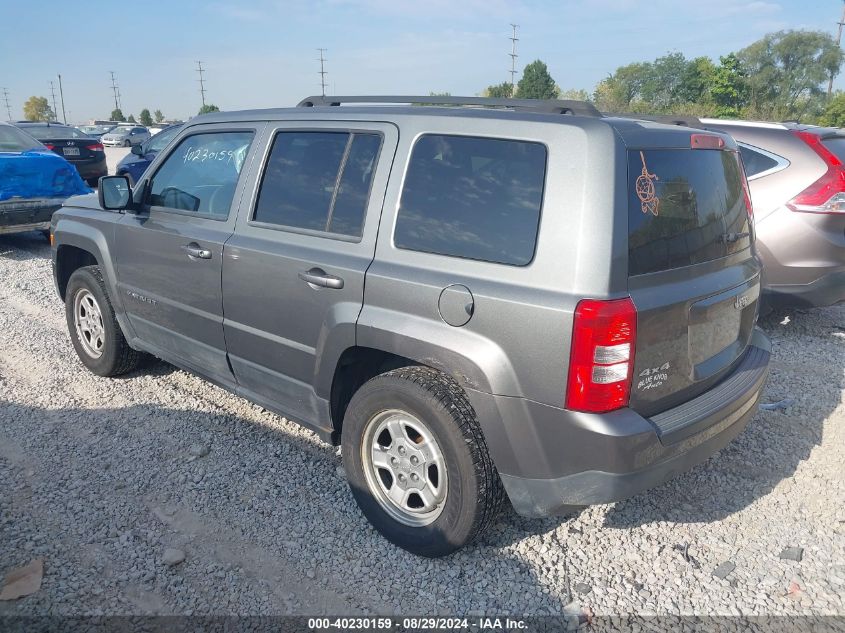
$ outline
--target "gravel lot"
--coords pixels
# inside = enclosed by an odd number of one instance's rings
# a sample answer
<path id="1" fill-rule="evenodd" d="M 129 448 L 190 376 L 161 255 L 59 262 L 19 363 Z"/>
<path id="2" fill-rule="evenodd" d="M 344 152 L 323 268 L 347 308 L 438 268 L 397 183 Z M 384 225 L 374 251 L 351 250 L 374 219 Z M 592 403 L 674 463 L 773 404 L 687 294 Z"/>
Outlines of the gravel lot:
<path id="1" fill-rule="evenodd" d="M 63 307 L 53 292 L 47 243 L 37 233 L 0 239 L 0 575 L 37 557 L 45 560 L 42 589 L 21 600 L 0 603 L 0 614 L 280 614 L 360 613 L 473 614 L 484 612 L 531 614 L 591 611 L 596 614 L 845 614 L 845 478 L 842 471 L 845 440 L 845 307 L 774 314 L 762 322 L 774 342 L 774 357 L 765 402 L 794 399 L 786 409 L 761 411 L 734 444 L 685 476 L 628 501 L 588 509 L 569 519 L 525 520 L 508 510 L 483 541 L 445 560 L 423 560 L 392 547 L 368 526 L 348 491 L 337 452 L 297 426 L 170 366 L 158 362 L 122 379 L 102 379 L 88 373 L 77 360 L 67 338 Z M 800 561 L 781 558 L 789 547 L 803 548 Z"/>

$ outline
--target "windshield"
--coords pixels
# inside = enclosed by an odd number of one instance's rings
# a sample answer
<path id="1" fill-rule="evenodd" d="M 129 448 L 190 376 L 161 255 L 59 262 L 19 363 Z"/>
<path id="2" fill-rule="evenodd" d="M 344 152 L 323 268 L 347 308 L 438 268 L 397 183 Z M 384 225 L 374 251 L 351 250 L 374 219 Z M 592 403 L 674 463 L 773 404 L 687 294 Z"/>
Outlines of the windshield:
<path id="1" fill-rule="evenodd" d="M 48 125 L 33 125 L 22 128 L 25 132 L 40 140 L 66 139 L 81 138 L 89 138 L 89 136 L 79 129 L 74 127 L 55 125 Z"/>
<path id="2" fill-rule="evenodd" d="M 113 129 L 116 126 L 108 125 L 92 125 L 90 126 L 83 126 L 79 128 L 79 129 L 88 134 L 103 134 Z"/>
<path id="3" fill-rule="evenodd" d="M 120 126 L 110 130 L 109 135 L 125 135 L 129 134 L 132 128 L 130 127 L 126 127 Z"/>
<path id="4" fill-rule="evenodd" d="M 17 128 L 9 125 L 0 125 L 0 152 L 21 152 L 33 149 L 43 149 L 44 146 L 33 137 Z"/>

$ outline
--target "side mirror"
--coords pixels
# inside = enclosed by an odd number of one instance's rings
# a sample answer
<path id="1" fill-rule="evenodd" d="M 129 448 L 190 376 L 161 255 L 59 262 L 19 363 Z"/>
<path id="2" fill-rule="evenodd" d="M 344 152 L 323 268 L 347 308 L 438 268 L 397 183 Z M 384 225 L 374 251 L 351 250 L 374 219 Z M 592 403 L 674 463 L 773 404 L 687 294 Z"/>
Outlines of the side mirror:
<path id="1" fill-rule="evenodd" d="M 104 176 L 99 178 L 98 185 L 98 195 L 100 207 L 105 210 L 125 210 L 131 206 L 131 187 L 128 178 L 124 176 Z"/>
<path id="2" fill-rule="evenodd" d="M 131 146 L 131 153 L 135 155 L 142 156 L 144 155 L 144 153 L 141 145 L 135 145 Z"/>

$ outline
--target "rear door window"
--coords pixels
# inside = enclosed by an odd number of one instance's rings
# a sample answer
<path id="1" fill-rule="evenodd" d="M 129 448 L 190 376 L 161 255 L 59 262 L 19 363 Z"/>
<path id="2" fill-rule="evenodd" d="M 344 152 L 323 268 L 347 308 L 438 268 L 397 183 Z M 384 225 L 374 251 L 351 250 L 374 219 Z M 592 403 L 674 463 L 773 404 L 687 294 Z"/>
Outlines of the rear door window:
<path id="1" fill-rule="evenodd" d="M 772 156 L 745 145 L 740 144 L 739 148 L 747 177 L 750 178 L 757 175 L 775 168 L 781 163 Z"/>
<path id="2" fill-rule="evenodd" d="M 690 149 L 686 150 L 661 150 L 629 151 L 629 275 L 638 275 L 687 266 L 716 259 L 750 246 L 749 220 L 745 199 L 742 169 L 736 152 L 714 150 Z"/>
<path id="3" fill-rule="evenodd" d="M 546 148 L 542 144 L 515 140 L 439 135 L 424 135 L 414 145 L 407 172 L 394 234 L 394 243 L 398 248 L 517 266 L 527 265 L 533 259 L 540 216 L 546 169 Z"/>
<path id="4" fill-rule="evenodd" d="M 356 238 L 361 236 L 370 189 L 382 140 L 381 134 L 357 132 L 292 131 L 277 133 L 262 178 L 253 221 L 291 228 L 338 234 Z"/>

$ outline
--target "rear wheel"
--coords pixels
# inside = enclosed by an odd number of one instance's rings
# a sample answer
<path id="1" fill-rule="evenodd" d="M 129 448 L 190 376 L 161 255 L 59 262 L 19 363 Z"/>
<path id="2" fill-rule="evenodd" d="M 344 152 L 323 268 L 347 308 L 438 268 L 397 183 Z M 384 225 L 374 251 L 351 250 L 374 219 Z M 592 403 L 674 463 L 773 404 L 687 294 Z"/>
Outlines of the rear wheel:
<path id="1" fill-rule="evenodd" d="M 117 322 L 111 302 L 108 296 L 102 274 L 98 266 L 88 266 L 77 269 L 70 277 L 66 292 L 66 318 L 72 343 L 82 363 L 92 372 L 101 376 L 114 376 L 126 373 L 136 368 L 142 358 L 141 354 L 129 346 Z"/>
<path id="2" fill-rule="evenodd" d="M 431 557 L 444 556 L 460 548 L 480 535 L 497 518 L 503 499 L 503 490 L 474 412 L 461 388 L 448 376 L 427 367 L 405 367 L 382 374 L 365 383 L 353 396 L 344 418 L 343 437 L 343 459 L 351 490 L 365 516 L 389 541 L 415 554 Z"/>
<path id="3" fill-rule="evenodd" d="M 124 142 L 124 147 L 131 147 L 131 141 L 128 139 L 127 138 Z"/>

